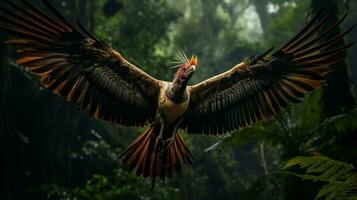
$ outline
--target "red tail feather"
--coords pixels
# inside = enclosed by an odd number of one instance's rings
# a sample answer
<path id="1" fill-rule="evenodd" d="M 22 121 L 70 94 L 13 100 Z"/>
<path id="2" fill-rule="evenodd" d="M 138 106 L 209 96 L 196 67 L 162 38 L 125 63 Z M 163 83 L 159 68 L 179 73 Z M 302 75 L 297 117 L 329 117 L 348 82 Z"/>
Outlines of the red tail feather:
<path id="1" fill-rule="evenodd" d="M 159 176 L 163 179 L 166 177 L 171 177 L 174 170 L 180 172 L 183 163 L 188 164 L 192 164 L 193 157 L 189 150 L 185 144 L 183 139 L 180 134 L 181 133 L 176 133 L 175 138 L 173 142 L 170 147 L 166 148 L 162 148 L 162 145 L 156 145 L 156 140 L 155 136 L 157 131 L 157 128 L 150 127 L 150 128 L 139 136 L 121 155 L 124 164 L 128 165 L 132 171 L 135 167 L 137 175 L 141 175 L 145 177 L 150 177 L 154 179 Z"/>

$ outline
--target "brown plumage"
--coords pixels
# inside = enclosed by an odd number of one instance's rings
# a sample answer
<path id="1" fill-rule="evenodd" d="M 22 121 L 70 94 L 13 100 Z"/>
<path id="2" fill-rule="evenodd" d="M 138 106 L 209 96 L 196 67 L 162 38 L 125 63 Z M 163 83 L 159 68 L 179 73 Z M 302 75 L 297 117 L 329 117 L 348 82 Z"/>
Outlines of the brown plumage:
<path id="1" fill-rule="evenodd" d="M 325 75 L 331 71 L 329 66 L 344 59 L 346 49 L 352 45 L 336 46 L 352 28 L 339 35 L 326 38 L 333 29 L 339 26 L 346 16 L 345 14 L 340 21 L 326 30 L 321 29 L 332 13 L 327 14 L 320 22 L 317 16 L 300 32 L 282 48 L 271 54 L 272 48 L 261 55 L 254 56 L 238 64 L 228 71 L 193 86 L 187 86 L 196 69 L 198 61 L 194 55 L 190 60 L 183 55 L 179 56 L 182 61 L 172 82 L 157 80 L 124 59 L 122 55 L 103 42 L 92 35 L 79 22 L 76 27 L 70 23 L 46 0 L 42 0 L 51 13 L 51 17 L 24 0 L 19 0 L 17 4 L 9 0 L 4 0 L 8 7 L 0 7 L 1 30 L 13 37 L 7 43 L 17 48 L 20 58 L 17 63 L 26 66 L 31 72 L 40 77 L 43 85 L 57 94 L 76 104 L 79 109 L 96 118 L 128 126 L 149 126 L 148 130 L 139 136 L 122 154 L 123 162 L 136 171 L 138 175 L 155 178 L 171 177 L 174 171 L 180 171 L 183 164 L 192 164 L 193 158 L 178 130 L 186 130 L 190 133 L 213 135 L 228 133 L 250 125 L 256 122 L 272 116 L 292 102 L 297 103 L 301 101 L 305 94 L 320 87 Z"/>

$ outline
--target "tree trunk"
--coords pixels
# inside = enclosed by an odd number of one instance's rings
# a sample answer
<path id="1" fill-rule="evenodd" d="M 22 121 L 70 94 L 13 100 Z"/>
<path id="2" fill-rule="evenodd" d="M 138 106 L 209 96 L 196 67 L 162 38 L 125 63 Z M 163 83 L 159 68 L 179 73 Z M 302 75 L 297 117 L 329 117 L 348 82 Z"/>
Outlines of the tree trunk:
<path id="1" fill-rule="evenodd" d="M 96 10 L 98 5 L 97 6 L 97 1 L 92 1 L 88 2 L 89 4 L 88 22 L 89 23 L 88 26 L 90 32 L 94 34 L 95 32 L 95 17 L 94 13 L 95 13 L 98 11 Z"/>
<path id="2" fill-rule="evenodd" d="M 85 25 L 85 27 L 88 27 L 89 22 L 87 16 L 87 1 L 85 0 L 79 0 L 78 7 L 78 12 L 79 14 L 78 19 L 81 23 Z"/>
<path id="3" fill-rule="evenodd" d="M 326 86 L 323 90 L 322 95 L 322 103 L 323 111 L 327 118 L 338 114 L 346 110 L 348 110 L 354 107 L 356 103 L 353 88 L 350 81 L 351 77 L 350 70 L 346 60 L 338 63 L 331 66 L 333 71 L 327 78 L 326 82 Z M 339 20 L 338 11 L 340 1 L 334 0 L 312 0 L 311 2 L 312 12 L 315 14 L 322 10 L 324 14 L 331 10 L 336 10 L 337 12 L 333 13 L 329 20 L 326 24 L 325 28 L 331 26 Z M 332 32 L 330 36 L 335 36 L 341 33 L 340 27 Z M 337 46 L 342 46 L 346 45 L 346 43 L 343 39 Z"/>
<path id="4" fill-rule="evenodd" d="M 10 78 L 9 57 L 9 49 L 7 45 L 4 45 L 5 40 L 5 36 L 2 34 L 0 34 L 0 120 L 0 144 L 2 144 L 2 142 L 6 140 L 6 139 L 9 135 L 10 131 L 7 114 L 7 101 L 10 91 Z"/>
<path id="5" fill-rule="evenodd" d="M 357 68 L 353 66 L 356 66 L 357 66 L 357 56 L 354 55 L 357 55 L 357 45 L 353 45 L 355 46 L 352 46 L 349 52 L 350 52 L 349 54 L 354 56 L 352 56 L 350 57 L 352 69 L 351 68 L 352 80 L 354 84 L 354 89 L 356 95 L 357 89 Z M 353 33 L 348 36 L 348 41 L 357 41 L 357 33 L 355 29 L 353 32 Z M 355 16 L 356 18 L 357 14 L 355 13 L 350 12 L 351 15 L 353 16 L 349 21 L 348 25 L 351 26 L 355 23 L 356 23 Z M 350 2 L 350 4 L 352 4 L 351 10 L 357 11 L 357 0 L 355 0 Z"/>
<path id="6" fill-rule="evenodd" d="M 261 164 L 264 171 L 265 181 L 266 187 L 266 199 L 272 199 L 271 190 L 271 186 L 270 182 L 268 178 L 269 174 L 269 171 L 266 158 L 265 144 L 263 140 L 260 144 L 259 148 L 260 150 L 260 154 Z"/>
<path id="7" fill-rule="evenodd" d="M 4 46 L 5 36 L 2 34 L 0 34 L 0 162 L 2 166 L 2 170 L 0 172 L 0 178 L 1 176 L 0 182 L 3 186 L 0 190 L 0 199 L 8 199 L 12 192 L 10 179 L 11 175 L 11 162 L 8 161 L 12 157 L 11 150 L 12 145 L 10 145 L 11 135 L 8 118 L 8 99 L 10 91 L 10 78 L 9 57 L 9 49 L 5 44 Z"/>
<path id="8" fill-rule="evenodd" d="M 268 7 L 268 0 L 251 0 L 251 1 L 255 7 L 257 13 L 259 17 L 261 26 L 264 34 L 267 30 L 271 22 L 271 20 L 270 16 L 268 12 L 267 5 Z"/>

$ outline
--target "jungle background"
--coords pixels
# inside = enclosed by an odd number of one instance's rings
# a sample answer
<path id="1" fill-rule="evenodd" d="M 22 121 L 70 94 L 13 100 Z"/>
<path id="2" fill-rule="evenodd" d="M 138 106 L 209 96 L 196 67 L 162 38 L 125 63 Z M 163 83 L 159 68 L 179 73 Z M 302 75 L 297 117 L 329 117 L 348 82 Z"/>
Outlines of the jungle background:
<path id="1" fill-rule="evenodd" d="M 330 74 L 322 89 L 309 94 L 302 104 L 292 105 L 274 118 L 222 137 L 210 137 L 185 134 L 185 138 L 195 157 L 194 167 L 188 167 L 164 184 L 159 181 L 152 190 L 150 181 L 127 171 L 118 158 L 119 153 L 144 129 L 119 126 L 96 120 L 76 110 L 75 106 L 41 87 L 38 78 L 32 75 L 24 68 L 15 64 L 16 54 L 4 42 L 8 36 L 0 34 L 0 200 L 37 200 L 41 199 L 80 200 L 183 199 L 187 200 L 284 199 L 357 199 L 357 119 L 355 91 L 357 76 L 357 44 L 350 48 L 344 61 L 333 66 L 334 72 Z M 199 55 L 200 67 L 194 78 L 193 84 L 226 70 L 244 59 L 274 46 L 278 48 L 291 38 L 319 11 L 336 10 L 328 24 L 332 24 L 348 10 L 347 20 L 332 34 L 336 34 L 357 22 L 357 0 L 165 0 L 52 0 L 53 4 L 72 22 L 79 20 L 91 31 L 118 50 L 129 60 L 157 78 L 171 81 L 174 71 L 169 68 L 178 51 Z M 357 40 L 357 32 L 355 29 L 346 39 L 345 43 Z M 33 0 L 35 6 L 44 8 L 40 1 Z"/>

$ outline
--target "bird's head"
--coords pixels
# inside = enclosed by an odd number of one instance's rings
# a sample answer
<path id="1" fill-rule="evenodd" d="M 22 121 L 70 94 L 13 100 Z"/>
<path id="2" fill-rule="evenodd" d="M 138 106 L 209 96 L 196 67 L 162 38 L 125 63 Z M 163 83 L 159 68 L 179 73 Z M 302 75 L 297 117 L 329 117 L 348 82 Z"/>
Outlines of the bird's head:
<path id="1" fill-rule="evenodd" d="M 186 57 L 185 59 L 184 62 L 179 65 L 178 64 L 178 69 L 175 75 L 175 80 L 179 80 L 183 82 L 188 82 L 191 78 L 196 70 L 198 66 L 198 60 L 197 56 L 192 56 L 190 60 L 189 61 Z"/>

